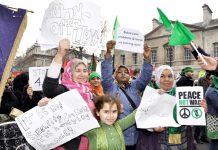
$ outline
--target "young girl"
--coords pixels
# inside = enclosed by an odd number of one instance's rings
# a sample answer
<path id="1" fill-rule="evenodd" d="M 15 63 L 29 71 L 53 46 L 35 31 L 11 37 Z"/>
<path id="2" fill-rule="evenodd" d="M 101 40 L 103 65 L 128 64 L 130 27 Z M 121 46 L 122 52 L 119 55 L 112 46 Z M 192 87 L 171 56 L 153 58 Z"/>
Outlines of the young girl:
<path id="1" fill-rule="evenodd" d="M 100 127 L 98 128 L 93 129 L 83 134 L 88 137 L 89 141 L 89 149 L 92 150 L 125 150 L 125 143 L 124 138 L 123 131 L 131 126 L 135 123 L 135 116 L 136 110 L 134 111 L 126 117 L 122 119 L 117 121 L 118 115 L 121 111 L 121 105 L 118 98 L 114 98 L 108 95 L 103 95 L 105 96 L 100 96 L 95 98 L 95 103 L 96 109 L 95 107 L 95 112 L 99 120 Z"/>

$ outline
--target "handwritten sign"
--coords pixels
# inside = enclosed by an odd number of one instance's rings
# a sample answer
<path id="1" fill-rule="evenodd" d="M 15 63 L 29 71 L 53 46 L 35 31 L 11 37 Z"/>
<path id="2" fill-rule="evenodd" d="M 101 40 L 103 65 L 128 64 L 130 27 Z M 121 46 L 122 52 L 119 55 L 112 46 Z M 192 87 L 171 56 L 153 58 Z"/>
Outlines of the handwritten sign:
<path id="1" fill-rule="evenodd" d="M 173 117 L 173 110 L 175 106 L 176 102 L 176 98 L 175 97 L 168 94 L 164 94 L 160 95 L 158 92 L 158 90 L 156 90 L 148 86 L 147 86 L 143 94 L 143 96 L 140 104 L 137 110 L 135 118 L 136 120 L 136 124 L 138 128 L 145 128 L 164 127 L 176 127 L 180 126 L 180 125 L 176 123 Z"/>
<path id="2" fill-rule="evenodd" d="M 204 110 L 200 105 L 201 101 L 203 98 L 203 87 L 197 86 L 193 87 L 177 87 L 176 91 L 177 105 L 177 119 L 180 125 L 205 125 L 206 123 L 205 118 L 205 114 Z"/>
<path id="3" fill-rule="evenodd" d="M 134 52 L 137 53 L 143 53 L 144 41 L 144 37 L 139 31 L 131 29 L 123 28 L 119 28 L 118 31 L 116 42 L 115 49 L 123 50 L 128 51 Z"/>
<path id="4" fill-rule="evenodd" d="M 33 91 L 41 91 L 42 89 L 42 85 L 47 71 L 48 67 L 30 67 L 29 70 L 29 85 L 32 87 Z"/>
<path id="5" fill-rule="evenodd" d="M 44 47 L 50 48 L 57 47 L 60 39 L 65 38 L 70 39 L 74 46 L 84 46 L 97 47 L 100 43 L 100 18 L 101 20 L 100 13 L 100 7 L 93 3 L 83 0 L 71 1 L 73 0 L 56 0 L 51 2 L 48 8 L 45 12 L 41 28 L 41 33 L 40 44 Z"/>
<path id="6" fill-rule="evenodd" d="M 87 105 L 77 90 L 72 90 L 59 95 L 52 99 L 46 106 L 42 107 L 37 106 L 21 115 L 15 119 L 22 133 L 28 142 L 36 149 L 42 150 L 46 150 L 54 148 L 80 135 L 89 130 L 100 126 L 97 121 L 93 116 Z"/>

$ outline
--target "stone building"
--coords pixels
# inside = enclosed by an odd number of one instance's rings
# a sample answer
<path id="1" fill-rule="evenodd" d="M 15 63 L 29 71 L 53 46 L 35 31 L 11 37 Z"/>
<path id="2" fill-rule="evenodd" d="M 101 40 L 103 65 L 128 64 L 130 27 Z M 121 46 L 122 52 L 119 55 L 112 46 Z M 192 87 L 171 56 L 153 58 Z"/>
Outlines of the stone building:
<path id="1" fill-rule="evenodd" d="M 48 66 L 51 64 L 52 60 L 57 52 L 57 50 L 56 48 L 47 50 L 41 50 L 41 48 L 38 42 L 35 42 L 31 47 L 27 49 L 26 54 L 23 56 L 16 57 L 13 64 L 13 68 L 16 68 L 16 71 L 20 72 L 24 71 L 28 71 L 28 68 L 31 67 L 37 67 Z M 71 48 L 65 58 L 67 60 L 71 59 L 72 58 L 82 58 L 85 62 L 90 63 L 91 57 L 93 55 L 86 54 L 82 47 L 77 47 L 75 48 Z M 102 53 L 100 56 L 101 57 L 103 57 Z M 99 59 L 101 58 L 97 58 Z"/>
<path id="2" fill-rule="evenodd" d="M 187 66 L 191 67 L 195 70 L 194 77 L 197 78 L 198 76 L 198 72 L 201 70 L 196 61 L 188 49 L 184 49 L 183 46 L 168 46 L 168 41 L 170 36 L 170 32 L 166 30 L 164 26 L 159 23 L 157 19 L 152 19 L 153 27 L 152 31 L 145 35 L 145 42 L 152 48 L 151 59 L 153 66 L 157 67 L 162 64 L 166 64 L 170 65 L 174 69 L 175 73 L 179 73 L 181 69 Z M 198 23 L 191 24 L 183 23 L 195 36 L 196 38 L 194 42 L 205 50 L 209 54 L 214 57 L 218 57 L 218 19 L 212 19 L 212 11 L 208 5 L 204 4 L 202 7 L 203 11 L 203 21 Z M 126 52 L 127 51 L 116 51 L 114 60 L 115 66 L 122 64 L 132 68 L 140 67 L 142 63 L 143 58 L 142 54 Z M 175 23 L 174 21 L 171 22 Z"/>

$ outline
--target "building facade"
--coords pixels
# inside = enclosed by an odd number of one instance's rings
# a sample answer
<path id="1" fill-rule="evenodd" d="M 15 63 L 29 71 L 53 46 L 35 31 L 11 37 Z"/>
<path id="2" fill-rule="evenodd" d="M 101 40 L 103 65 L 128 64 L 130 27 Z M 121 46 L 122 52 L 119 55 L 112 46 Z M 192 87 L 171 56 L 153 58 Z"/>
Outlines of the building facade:
<path id="1" fill-rule="evenodd" d="M 169 46 L 168 43 L 170 35 L 170 31 L 166 30 L 164 26 L 159 23 L 157 19 L 152 19 L 153 27 L 152 31 L 145 35 L 145 42 L 150 46 L 152 50 L 151 55 L 151 62 L 153 66 L 157 67 L 163 64 L 167 64 L 172 67 L 176 74 L 180 72 L 182 68 L 187 67 L 187 66 L 191 67 L 195 70 L 194 74 L 194 78 L 198 78 L 198 74 L 201 69 L 197 64 L 197 62 L 191 54 L 190 50 L 186 49 L 182 46 Z M 195 36 L 196 38 L 194 42 L 205 50 L 209 54 L 214 57 L 218 57 L 218 19 L 212 19 L 212 11 L 208 5 L 204 4 L 202 7 L 203 11 L 203 21 L 198 23 L 192 24 L 183 23 Z M 143 56 L 142 54 L 134 53 L 123 51 L 115 51 L 115 65 L 125 65 L 132 68 L 141 67 Z M 174 23 L 176 22 L 171 21 Z"/>

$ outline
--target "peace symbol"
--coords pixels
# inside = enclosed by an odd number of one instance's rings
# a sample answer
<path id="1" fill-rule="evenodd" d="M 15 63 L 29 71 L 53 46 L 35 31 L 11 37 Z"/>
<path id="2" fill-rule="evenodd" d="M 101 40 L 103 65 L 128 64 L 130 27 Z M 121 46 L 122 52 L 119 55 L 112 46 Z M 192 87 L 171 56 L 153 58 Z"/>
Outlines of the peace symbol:
<path id="1" fill-rule="evenodd" d="M 189 109 L 185 108 L 182 108 L 179 113 L 181 117 L 185 119 L 189 117 L 190 116 L 190 112 Z"/>

